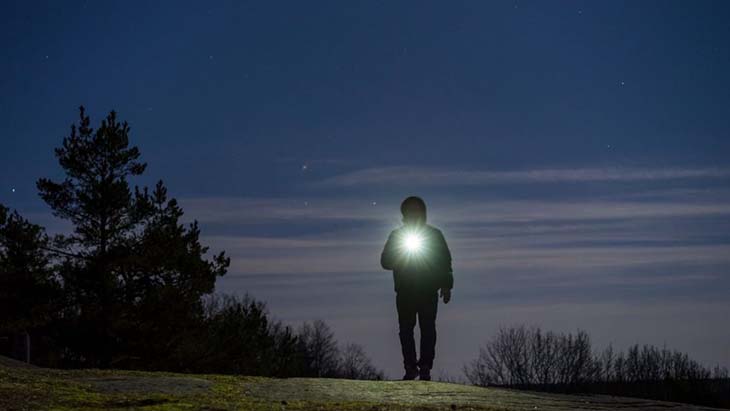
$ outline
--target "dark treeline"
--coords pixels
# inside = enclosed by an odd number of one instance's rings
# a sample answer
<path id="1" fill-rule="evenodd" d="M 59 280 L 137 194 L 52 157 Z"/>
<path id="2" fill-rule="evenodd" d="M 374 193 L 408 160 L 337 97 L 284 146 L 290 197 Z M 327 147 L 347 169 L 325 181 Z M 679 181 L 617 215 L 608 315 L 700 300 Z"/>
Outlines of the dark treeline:
<path id="1" fill-rule="evenodd" d="M 200 243 L 198 223 L 182 224 L 183 211 L 160 180 L 152 190 L 130 186 L 130 180 L 144 173 L 146 164 L 139 161 L 140 151 L 129 143 L 129 127 L 111 112 L 96 130 L 91 128 L 89 118 L 81 107 L 79 119 L 55 153 L 65 177 L 59 181 L 42 178 L 36 183 L 40 195 L 57 217 L 69 222 L 73 229 L 69 234 L 48 236 L 43 228 L 0 204 L 0 352 L 24 358 L 29 344 L 31 362 L 41 366 L 66 367 L 122 368 L 279 376 L 309 376 L 383 379 L 358 344 L 339 347 L 327 325 L 319 320 L 295 330 L 271 319 L 262 303 L 253 299 L 213 295 L 216 279 L 226 274 L 230 260 L 223 252 L 208 257 L 208 248 Z"/>
<path id="2" fill-rule="evenodd" d="M 648 345 L 633 345 L 625 351 L 616 352 L 611 345 L 602 351 L 594 351 L 588 334 L 584 331 L 578 331 L 574 334 L 544 332 L 539 328 L 520 327 L 501 328 L 495 336 L 481 347 L 478 358 L 464 366 L 464 373 L 472 384 L 483 386 L 499 386 L 512 388 L 572 393 L 589 393 L 618 395 L 730 408 L 730 380 L 727 368 L 717 366 L 711 369 L 689 358 L 686 353 Z"/>

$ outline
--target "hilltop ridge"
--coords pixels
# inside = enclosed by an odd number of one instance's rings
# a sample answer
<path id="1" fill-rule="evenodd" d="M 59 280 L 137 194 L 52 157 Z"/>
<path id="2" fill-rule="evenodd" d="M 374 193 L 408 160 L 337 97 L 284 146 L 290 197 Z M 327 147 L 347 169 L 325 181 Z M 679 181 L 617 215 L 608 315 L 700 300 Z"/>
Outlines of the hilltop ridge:
<path id="1" fill-rule="evenodd" d="M 175 410 L 179 409 L 194 410 L 378 410 L 572 410 L 685 410 L 689 411 L 712 410 L 713 408 L 638 399 L 593 395 L 563 395 L 479 387 L 439 382 L 403 381 L 370 381 L 305 378 L 277 379 L 260 377 L 180 374 L 173 373 L 106 370 L 55 370 L 28 366 L 20 362 L 0 357 L 0 410 L 87 410 L 106 409 Z"/>

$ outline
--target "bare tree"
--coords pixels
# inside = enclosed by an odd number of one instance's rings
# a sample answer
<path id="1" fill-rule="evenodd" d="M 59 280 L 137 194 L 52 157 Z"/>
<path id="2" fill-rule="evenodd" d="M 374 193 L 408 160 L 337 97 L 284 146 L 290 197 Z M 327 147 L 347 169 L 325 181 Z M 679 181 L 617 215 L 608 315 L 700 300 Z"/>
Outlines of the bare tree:
<path id="1" fill-rule="evenodd" d="M 519 327 L 501 327 L 493 338 L 480 348 L 479 357 L 464 367 L 464 372 L 468 380 L 474 384 L 483 386 L 490 385 L 525 386 L 555 384 L 575 385 L 596 380 L 601 373 L 602 363 L 593 353 L 589 336 L 585 331 L 578 330 L 576 334 L 557 334 L 550 332 L 545 333 L 538 328 Z M 612 350 L 610 356 L 606 361 L 612 361 Z"/>
<path id="2" fill-rule="evenodd" d="M 339 375 L 341 378 L 352 379 L 375 380 L 380 380 L 384 379 L 384 373 L 373 366 L 370 359 L 366 354 L 362 346 L 354 343 L 349 343 L 343 348 L 339 368 Z"/>
<path id="3" fill-rule="evenodd" d="M 598 367 L 598 377 L 600 380 L 607 381 L 613 380 L 615 375 L 615 356 L 613 347 L 610 343 L 609 345 L 600 355 L 598 359 L 599 366 Z"/>
<path id="4" fill-rule="evenodd" d="M 717 366 L 713 369 L 705 367 L 685 354 L 662 347 L 633 345 L 624 351 L 615 352 L 611 344 L 601 352 L 593 351 L 589 335 L 580 329 L 575 333 L 544 333 L 540 329 L 518 326 L 509 328 L 501 327 L 494 336 L 481 347 L 477 358 L 463 367 L 464 374 L 471 384 L 482 386 L 495 385 L 522 388 L 571 392 L 578 391 L 682 401 L 690 400 L 707 405 L 726 405 L 730 371 L 726 368 Z"/>
<path id="5" fill-rule="evenodd" d="M 301 348 L 305 355 L 307 367 L 306 374 L 315 377 L 337 377 L 339 365 L 338 362 L 340 354 L 334 334 L 326 323 L 321 320 L 316 320 L 312 323 L 306 322 L 301 326 L 299 333 L 299 337 Z"/>

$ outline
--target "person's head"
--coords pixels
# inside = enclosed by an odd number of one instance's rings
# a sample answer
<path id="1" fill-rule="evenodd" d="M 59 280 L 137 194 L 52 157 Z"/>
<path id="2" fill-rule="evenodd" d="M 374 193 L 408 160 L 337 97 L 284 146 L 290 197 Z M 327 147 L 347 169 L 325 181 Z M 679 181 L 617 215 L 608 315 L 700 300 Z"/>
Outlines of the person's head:
<path id="1" fill-rule="evenodd" d="M 407 225 L 418 225 L 425 224 L 426 220 L 426 206 L 424 201 L 420 197 L 414 196 L 410 196 L 401 203 L 401 212 L 403 216 L 403 222 Z"/>

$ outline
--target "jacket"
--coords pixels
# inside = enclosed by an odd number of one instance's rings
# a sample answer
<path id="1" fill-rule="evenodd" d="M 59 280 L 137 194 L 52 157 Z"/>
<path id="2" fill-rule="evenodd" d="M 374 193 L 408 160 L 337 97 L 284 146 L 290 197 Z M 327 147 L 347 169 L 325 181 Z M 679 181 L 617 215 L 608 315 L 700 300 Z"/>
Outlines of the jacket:
<path id="1" fill-rule="evenodd" d="M 395 292 L 419 292 L 430 293 L 442 288 L 449 289 L 453 288 L 453 274 L 451 256 L 447 243 L 441 231 L 435 227 L 426 224 L 417 227 L 405 225 L 394 230 L 390 234 L 381 255 L 381 265 L 384 269 L 393 271 L 394 286 Z M 420 236 L 421 249 L 417 251 L 409 251 L 405 245 L 407 235 L 415 233 Z"/>

